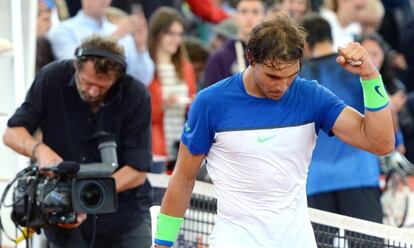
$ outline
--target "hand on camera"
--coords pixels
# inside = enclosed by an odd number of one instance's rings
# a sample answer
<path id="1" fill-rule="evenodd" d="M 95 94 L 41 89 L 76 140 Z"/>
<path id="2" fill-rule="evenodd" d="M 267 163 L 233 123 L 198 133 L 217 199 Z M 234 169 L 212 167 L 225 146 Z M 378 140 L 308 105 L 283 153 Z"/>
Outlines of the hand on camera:
<path id="1" fill-rule="evenodd" d="M 71 229 L 79 227 L 82 223 L 82 222 L 86 220 L 87 216 L 85 213 L 77 213 L 76 216 L 76 221 L 75 223 L 67 224 L 57 224 L 59 227 L 67 229 Z"/>
<path id="2" fill-rule="evenodd" d="M 352 73 L 357 74 L 364 80 L 369 80 L 378 77 L 379 73 L 377 69 L 372 62 L 370 56 L 364 47 L 362 47 L 360 43 L 356 42 L 350 42 L 342 47 L 338 48 L 339 55 L 336 61 L 348 71 Z"/>
<path id="3" fill-rule="evenodd" d="M 43 144 L 41 144 L 36 150 L 34 154 L 34 158 L 35 158 L 39 167 L 40 168 L 44 168 L 48 165 L 53 165 L 62 162 L 63 160 L 60 156 L 49 147 L 47 145 Z"/>

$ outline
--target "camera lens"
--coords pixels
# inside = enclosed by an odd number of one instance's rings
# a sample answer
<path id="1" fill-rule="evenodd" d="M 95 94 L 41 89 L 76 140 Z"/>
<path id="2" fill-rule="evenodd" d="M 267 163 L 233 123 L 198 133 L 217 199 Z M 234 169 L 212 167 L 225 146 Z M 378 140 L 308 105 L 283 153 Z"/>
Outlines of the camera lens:
<path id="1" fill-rule="evenodd" d="M 95 182 L 88 182 L 83 185 L 80 191 L 80 198 L 81 202 L 86 208 L 93 209 L 99 208 L 102 204 L 103 203 L 104 191 L 102 187 L 99 183 Z"/>

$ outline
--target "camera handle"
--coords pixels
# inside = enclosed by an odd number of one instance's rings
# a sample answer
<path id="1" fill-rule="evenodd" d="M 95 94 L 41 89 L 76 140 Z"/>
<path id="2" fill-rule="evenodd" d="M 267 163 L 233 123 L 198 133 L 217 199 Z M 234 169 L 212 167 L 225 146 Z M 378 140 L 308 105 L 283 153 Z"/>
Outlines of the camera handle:
<path id="1" fill-rule="evenodd" d="M 102 163 L 107 164 L 108 164 L 112 167 L 114 172 L 117 169 L 118 165 L 117 153 L 116 149 L 117 145 L 116 144 L 114 135 L 111 134 L 103 131 L 99 131 L 93 135 L 93 139 L 97 140 L 99 144 L 98 143 L 98 148 L 100 151 L 101 159 Z"/>
<path id="2" fill-rule="evenodd" d="M 117 147 L 114 135 L 103 131 L 99 131 L 94 134 L 89 140 L 94 140 L 98 142 L 98 148 L 100 152 L 101 158 L 101 163 L 80 164 L 80 168 L 77 174 L 78 177 L 96 177 L 100 176 L 104 177 L 109 176 L 118 168 L 118 163 L 116 147 Z"/>

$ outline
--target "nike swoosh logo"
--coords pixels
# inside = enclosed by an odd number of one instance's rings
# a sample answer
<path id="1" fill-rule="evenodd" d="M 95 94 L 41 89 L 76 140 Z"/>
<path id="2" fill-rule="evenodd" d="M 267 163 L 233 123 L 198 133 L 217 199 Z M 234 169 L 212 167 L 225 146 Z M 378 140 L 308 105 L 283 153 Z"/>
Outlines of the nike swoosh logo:
<path id="1" fill-rule="evenodd" d="M 185 123 L 184 130 L 186 132 L 190 132 L 191 130 L 191 129 L 188 124 L 189 123 Z"/>
<path id="2" fill-rule="evenodd" d="M 277 135 L 273 135 L 271 136 L 263 137 L 259 136 L 257 139 L 258 143 L 262 143 L 267 141 L 275 137 Z"/>
<path id="3" fill-rule="evenodd" d="M 380 86 L 375 86 L 375 88 L 374 88 L 377 93 L 382 97 L 385 98 L 379 90 L 380 88 Z"/>

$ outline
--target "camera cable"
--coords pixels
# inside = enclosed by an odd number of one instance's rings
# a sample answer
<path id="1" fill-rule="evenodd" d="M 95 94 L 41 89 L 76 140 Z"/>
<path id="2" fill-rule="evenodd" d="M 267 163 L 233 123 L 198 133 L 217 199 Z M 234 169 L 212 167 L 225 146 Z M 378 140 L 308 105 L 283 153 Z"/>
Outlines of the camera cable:
<path id="1" fill-rule="evenodd" d="M 16 239 L 14 239 L 8 234 L 4 228 L 4 227 L 1 216 L 1 210 L 2 206 L 7 207 L 12 207 L 26 196 L 27 192 L 22 197 L 18 199 L 13 203 L 9 205 L 5 205 L 5 199 L 11 187 L 18 179 L 27 174 L 30 174 L 37 171 L 37 167 L 35 166 L 29 166 L 18 172 L 15 178 L 6 186 L 4 191 L 3 192 L 0 202 L 0 227 L 1 231 L 7 238 L 13 242 L 16 242 Z M 0 239 L 0 248 L 2 244 L 2 239 Z"/>
<path id="2" fill-rule="evenodd" d="M 92 224 L 93 222 L 92 233 L 92 237 L 91 242 L 89 248 L 93 248 L 96 236 L 96 215 L 91 215 L 93 219 Z"/>
<path id="3" fill-rule="evenodd" d="M 26 247 L 29 248 L 29 238 L 31 237 L 30 232 L 30 226 L 29 226 L 31 206 L 33 204 L 28 204 L 27 210 L 26 213 L 27 218 L 26 221 L 26 232 L 22 230 L 21 231 L 22 235 L 23 235 L 26 242 Z M 38 173 L 36 173 L 36 180 L 38 180 Z M 31 202 L 30 197 L 31 197 L 29 194 L 29 202 Z"/>

